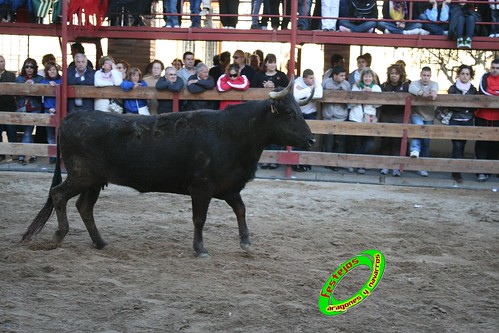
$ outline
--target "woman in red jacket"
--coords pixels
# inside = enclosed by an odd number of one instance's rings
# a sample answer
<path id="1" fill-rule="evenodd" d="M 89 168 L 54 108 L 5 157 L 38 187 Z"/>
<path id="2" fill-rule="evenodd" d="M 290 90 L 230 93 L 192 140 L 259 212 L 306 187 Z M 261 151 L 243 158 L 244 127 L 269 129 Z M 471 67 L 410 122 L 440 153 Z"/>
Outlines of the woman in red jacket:
<path id="1" fill-rule="evenodd" d="M 217 89 L 221 92 L 228 91 L 232 89 L 239 90 L 243 91 L 248 89 L 250 85 L 250 82 L 246 76 L 240 74 L 239 64 L 232 64 L 228 65 L 226 70 L 224 74 L 220 76 L 217 82 Z M 219 109 L 221 110 L 225 109 L 229 105 L 233 105 L 242 103 L 245 101 L 227 100 L 225 101 L 221 101 Z"/>

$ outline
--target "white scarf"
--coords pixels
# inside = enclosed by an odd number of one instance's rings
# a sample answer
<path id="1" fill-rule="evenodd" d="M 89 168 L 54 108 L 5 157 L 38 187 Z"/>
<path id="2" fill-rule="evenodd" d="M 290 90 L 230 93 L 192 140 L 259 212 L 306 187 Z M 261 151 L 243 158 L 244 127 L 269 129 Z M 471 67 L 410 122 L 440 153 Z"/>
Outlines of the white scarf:
<path id="1" fill-rule="evenodd" d="M 467 93 L 471 86 L 471 82 L 469 81 L 468 83 L 464 83 L 460 80 L 458 79 L 456 82 L 456 86 L 459 90 L 463 92 L 463 94 L 467 94 Z"/>

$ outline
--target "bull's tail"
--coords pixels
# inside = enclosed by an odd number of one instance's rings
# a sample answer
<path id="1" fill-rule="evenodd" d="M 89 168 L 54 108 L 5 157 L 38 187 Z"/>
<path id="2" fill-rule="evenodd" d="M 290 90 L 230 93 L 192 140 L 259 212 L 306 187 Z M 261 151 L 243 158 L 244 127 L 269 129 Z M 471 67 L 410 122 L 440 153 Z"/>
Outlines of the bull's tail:
<path id="1" fill-rule="evenodd" d="M 48 199 L 43 207 L 36 216 L 33 221 L 24 234 L 21 241 L 23 242 L 31 240 L 32 236 L 38 234 L 42 230 L 45 225 L 47 221 L 51 216 L 54 209 L 53 201 L 49 191 Z M 57 148 L 56 161 L 54 173 L 50 189 L 62 183 L 61 168 L 61 162 L 59 144 L 57 144 Z"/>

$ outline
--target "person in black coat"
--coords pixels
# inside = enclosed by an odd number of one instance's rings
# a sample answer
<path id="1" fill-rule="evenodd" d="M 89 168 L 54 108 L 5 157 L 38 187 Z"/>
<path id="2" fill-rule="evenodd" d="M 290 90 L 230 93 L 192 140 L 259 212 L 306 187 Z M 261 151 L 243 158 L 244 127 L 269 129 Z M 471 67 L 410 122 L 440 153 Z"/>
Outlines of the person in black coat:
<path id="1" fill-rule="evenodd" d="M 174 66 L 170 66 L 165 69 L 165 76 L 159 78 L 155 86 L 157 90 L 168 90 L 174 92 L 179 92 L 183 89 L 184 85 L 183 79 L 177 76 L 177 72 Z M 158 99 L 158 108 L 157 110 L 158 114 L 169 113 L 173 112 L 173 101 L 171 100 Z"/>
<path id="2" fill-rule="evenodd" d="M 14 95 L 0 95 L 0 112 L 16 112 L 16 103 Z M 6 70 L 5 58 L 0 54 L 0 83 L 7 82 L 13 83 L 16 79 L 15 74 Z M 0 142 L 3 142 L 2 137 L 3 131 L 6 131 L 8 140 L 10 143 L 17 142 L 16 131 L 16 126 L 9 124 L 0 124 Z M 5 155 L 0 155 L 0 161 L 5 160 Z"/>
<path id="3" fill-rule="evenodd" d="M 214 89 L 216 84 L 214 79 L 209 75 L 209 70 L 207 66 L 203 63 L 199 63 L 195 68 L 196 74 L 189 77 L 187 85 L 187 89 L 190 93 L 194 94 L 198 94 L 206 91 Z M 218 101 L 197 99 L 195 100 L 190 100 L 186 103 L 183 111 L 188 111 L 204 109 L 209 109 L 218 110 Z"/>

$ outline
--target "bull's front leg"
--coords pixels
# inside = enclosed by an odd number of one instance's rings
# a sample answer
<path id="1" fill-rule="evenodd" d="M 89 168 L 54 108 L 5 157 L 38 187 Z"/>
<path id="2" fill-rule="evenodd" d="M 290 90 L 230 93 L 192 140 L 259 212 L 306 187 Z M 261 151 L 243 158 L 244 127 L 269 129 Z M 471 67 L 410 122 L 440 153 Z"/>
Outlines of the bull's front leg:
<path id="1" fill-rule="evenodd" d="M 192 201 L 194 232 L 193 247 L 195 252 L 198 257 L 208 257 L 208 251 L 205 249 L 203 241 L 203 230 L 207 215 L 208 208 L 211 201 L 211 197 L 207 197 L 204 195 L 191 195 Z"/>
<path id="2" fill-rule="evenodd" d="M 233 198 L 225 200 L 231 207 L 236 215 L 237 220 L 238 224 L 240 239 L 240 245 L 242 249 L 246 252 L 252 252 L 251 243 L 249 237 L 249 231 L 246 222 L 246 212 L 245 205 L 239 193 L 238 195 Z"/>

